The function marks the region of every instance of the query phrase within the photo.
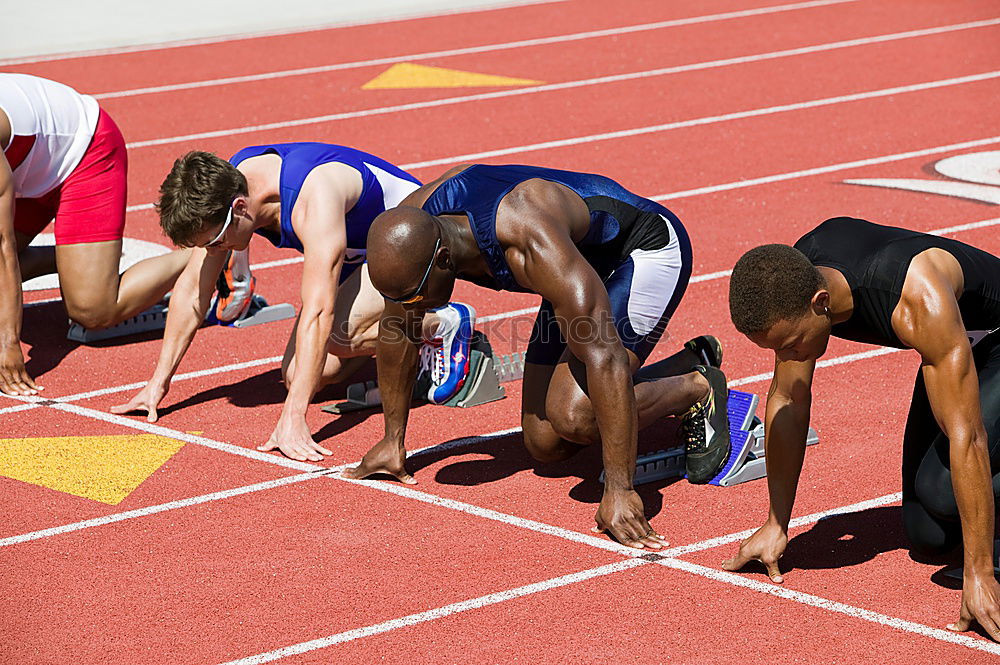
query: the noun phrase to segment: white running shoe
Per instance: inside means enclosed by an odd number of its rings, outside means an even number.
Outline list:
[[[251,303],[255,288],[255,279],[251,274],[248,249],[230,252],[226,262],[226,266],[220,274],[217,283],[217,295],[215,311],[216,317],[219,321],[228,323],[237,319],[245,313]]]
[[[461,390],[468,374],[470,362],[470,344],[474,328],[476,312],[472,307],[461,303],[451,303],[434,311],[439,317],[439,324],[437,332],[433,339],[423,344],[420,350],[421,372],[429,372],[430,382],[426,397],[430,402],[439,404],[445,402]]]

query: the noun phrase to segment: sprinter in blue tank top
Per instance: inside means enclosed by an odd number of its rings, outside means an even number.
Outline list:
[[[605,491],[596,515],[597,528],[632,547],[658,549],[666,544],[645,519],[642,501],[632,486],[636,457],[637,430],[667,415],[684,415],[689,481],[703,483],[713,477],[729,456],[725,377],[719,368],[722,349],[713,337],[697,337],[676,355],[640,370],[680,301],[691,272],[691,248],[684,228],[671,210],[629,192],[608,177],[536,167],[475,165],[455,168],[406,197],[400,207],[380,215],[370,230],[368,245],[372,282],[388,300],[381,326],[397,334],[379,337],[379,378],[385,414],[386,435],[347,476],[357,478],[383,472],[412,483],[404,467],[404,437],[418,338],[412,333],[426,311],[449,301],[456,277],[499,290],[535,292],[543,298],[528,347],[523,383],[521,420],[525,446],[538,461],[563,460],[587,445],[601,443],[606,474]]]
[[[159,360],[149,384],[129,403],[112,408],[113,412],[146,411],[150,422],[157,420],[157,409],[182,358],[209,309],[218,274],[231,254],[244,257],[252,235],[259,234],[278,247],[294,249],[304,255],[301,289],[302,307],[285,351],[281,372],[289,391],[279,420],[268,442],[257,449],[264,451],[278,449],[293,459],[318,461],[331,452],[313,440],[304,415],[309,402],[319,387],[344,380],[373,354],[384,300],[372,286],[365,263],[367,236],[372,221],[421,185],[412,175],[377,157],[348,147],[318,143],[289,143],[244,148],[227,162],[207,152],[192,152],[177,160],[162,186],[158,207],[164,232],[178,245],[196,247],[174,289]],[[458,389],[467,371],[468,346],[475,315],[469,307],[455,302],[431,313],[422,330],[424,339],[433,343],[438,355],[459,359],[448,363],[434,363],[428,399],[442,402]]]

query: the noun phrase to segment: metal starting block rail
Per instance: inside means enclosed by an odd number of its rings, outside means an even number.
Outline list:
[[[87,329],[72,320],[66,338],[83,344],[165,329],[169,303],[169,298],[164,301],[139,314],[111,327],[103,329]],[[250,305],[244,315],[231,322],[220,322],[215,315],[214,299],[206,319],[206,324],[240,328],[244,328],[295,317],[295,308],[287,302],[270,306],[262,296],[254,293]]]
[[[760,398],[753,394],[729,390],[728,413],[730,428],[730,454],[726,464],[708,484],[726,487],[757,479],[766,476],[765,450],[764,446],[765,436],[763,423],[754,415]],[[633,484],[639,485],[665,479],[685,476],[685,451],[682,446],[643,455],[637,458]],[[808,431],[806,445],[816,445],[819,441],[816,431],[811,426]],[[603,470],[599,480],[604,481]]]
[[[442,404],[446,406],[467,408],[502,399],[506,396],[505,389],[499,384],[519,379],[523,376],[525,352],[495,356],[487,338],[481,331],[474,331],[470,346],[469,372],[463,387],[451,398]],[[377,381],[368,381],[348,385],[346,400],[321,407],[324,412],[342,414],[379,407],[382,403]],[[414,400],[425,401],[428,385],[418,379],[414,392]]]

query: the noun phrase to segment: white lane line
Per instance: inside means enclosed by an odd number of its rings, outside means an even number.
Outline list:
[[[29,404],[22,404],[14,406],[7,407],[0,409],[0,415],[19,412],[33,409],[38,408],[43,405],[36,403],[31,403]]]
[[[325,467],[289,459],[284,456],[261,452],[251,448],[246,448],[167,428],[141,420],[128,418],[68,403],[55,403],[47,405],[52,408],[150,433],[204,446],[215,450],[301,471],[325,470]]]
[[[984,146],[1000,142],[1000,135],[988,138],[955,143],[936,147],[853,161],[780,174],[744,180],[669,193],[651,197],[650,200],[661,201],[701,195],[811,176],[859,167],[863,167],[930,155],[938,153]]]
[[[477,46],[371,59],[245,75],[100,93],[90,93],[97,99],[116,98],[242,83],[324,73],[366,67],[522,48],[615,36],[709,22],[777,13],[786,11],[853,2],[858,0],[820,0],[746,10],[720,13],[688,18],[667,20],[614,28]],[[951,26],[912,31],[914,36],[965,29]],[[980,27],[969,22],[966,27]],[[886,41],[884,37],[875,39]]]
[[[62,534],[114,523],[205,503],[284,486],[323,476],[330,471],[306,473],[188,498],[114,514],[49,528],[0,539],[0,548]]]
[[[274,356],[255,360],[231,364],[178,374],[172,378],[171,383],[180,381],[250,368],[280,362],[283,356]],[[143,381],[134,383],[69,395],[54,399],[58,402],[72,402],[90,398],[124,391],[142,389],[149,381]]]
[[[448,9],[433,10],[404,14],[399,13],[389,16],[367,20],[346,20],[327,24],[238,33],[200,38],[153,43],[50,54],[45,54],[16,58],[0,59],[0,66],[35,63],[153,51],[247,40],[289,35],[299,35],[360,26],[373,25],[408,20],[429,18],[539,4],[566,2],[568,0],[498,0],[490,4]]]
[[[857,46],[865,40],[848,40],[848,41],[719,60],[555,83],[465,95],[314,116],[303,118],[160,138],[127,143],[127,148],[132,149],[281,129],[424,109],[441,107],[464,103],[514,97],[532,94],[579,88],[708,69],[799,55],[806,53]],[[890,35],[867,39],[884,41],[909,37],[911,33],[899,33],[903,37]],[[446,163],[437,160],[418,163],[414,168]],[[853,95],[844,96],[843,101],[852,101]],[[470,153],[470,155],[491,155],[494,153]],[[1000,20],[990,20],[989,24],[997,24]],[[965,30],[970,24],[961,24]]]
[[[471,161],[526,152],[552,149],[663,132],[678,129],[765,116],[792,111],[796,111],[929,90],[990,80],[1000,77],[1000,69],[977,74],[850,94],[723,114],[630,129],[599,133],[589,135],[466,154],[448,158],[431,160],[406,165],[405,168],[412,169]]]
[[[463,601],[426,611],[316,639],[285,647],[272,651],[227,662],[222,665],[258,665],[319,649],[442,618],[459,613],[499,603],[641,566],[651,562],[641,559],[627,559],[598,567]]]
[[[485,323],[497,320],[501,320],[519,316],[538,313],[538,306],[536,306],[510,311],[476,318],[476,323]]]
[[[715,569],[678,559],[668,558],[654,562],[666,567],[793,601],[828,611],[842,614],[899,630],[993,654],[1000,654],[1000,644],[897,618],[795,590],[773,583],[765,582],[722,570]]]

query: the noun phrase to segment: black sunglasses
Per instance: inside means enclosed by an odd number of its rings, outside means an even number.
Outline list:
[[[431,259],[419,284],[409,295],[398,298],[394,298],[383,294],[384,298],[389,301],[400,304],[410,304],[418,302],[424,298],[420,293],[424,287],[428,279],[436,259],[437,252],[441,244],[441,238],[439,234],[434,248]]]

